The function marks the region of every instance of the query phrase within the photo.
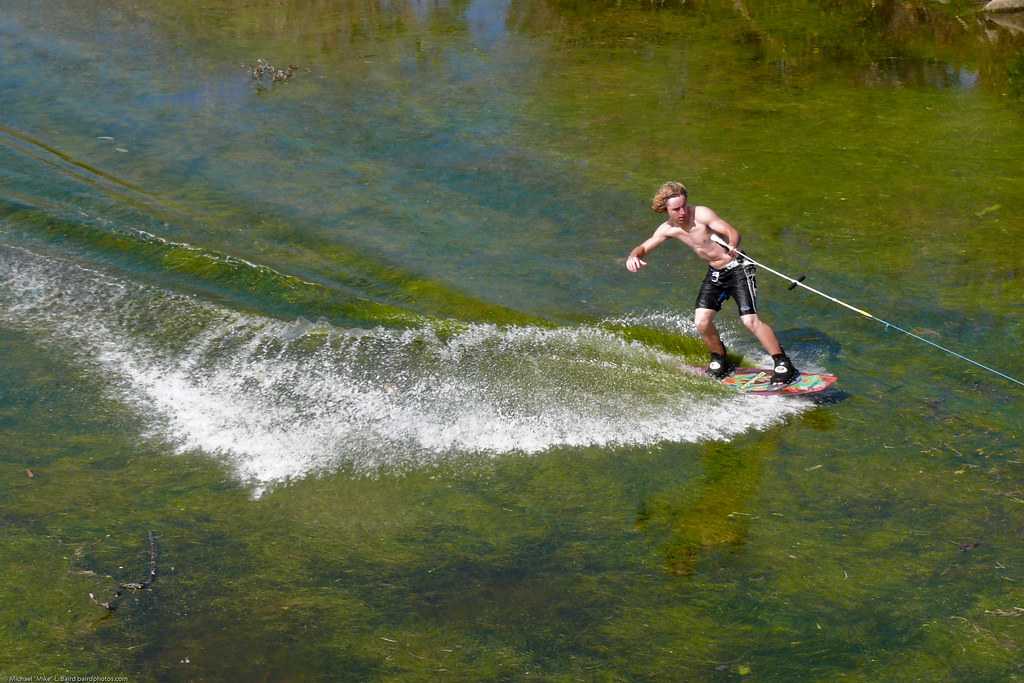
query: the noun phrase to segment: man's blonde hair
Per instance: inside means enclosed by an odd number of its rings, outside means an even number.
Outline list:
[[[668,200],[673,197],[680,196],[687,200],[688,196],[687,189],[683,183],[675,181],[670,181],[663,184],[659,189],[653,198],[651,207],[655,212],[662,213],[667,211],[666,205]]]

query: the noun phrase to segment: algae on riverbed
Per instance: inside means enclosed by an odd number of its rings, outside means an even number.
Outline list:
[[[974,14],[968,3],[822,2],[306,2],[27,3],[15,0],[0,23],[5,105],[0,124],[0,521],[0,671],[12,674],[121,674],[146,680],[456,680],[1021,679],[1022,398],[1016,388],[759,273],[762,309],[802,367],[838,373],[838,388],[815,403],[733,396],[677,368],[702,358],[689,315],[701,264],[667,244],[639,276],[624,270],[622,257],[657,224],[648,195],[672,177],[742,230],[751,254],[830,293],[1021,377],[1018,243],[1024,234],[1019,36]],[[159,543],[159,577],[150,590],[126,593],[113,615],[93,603],[148,571],[147,533]],[[257,93],[243,67],[257,59],[302,65],[290,81]],[[720,318],[731,349],[755,362],[766,360],[727,305]]]

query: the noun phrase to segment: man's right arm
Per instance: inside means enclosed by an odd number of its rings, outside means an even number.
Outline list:
[[[652,236],[636,247],[631,251],[626,260],[626,268],[631,272],[636,272],[648,263],[642,258],[644,257],[667,239],[667,235],[664,233],[663,226],[659,226]]]

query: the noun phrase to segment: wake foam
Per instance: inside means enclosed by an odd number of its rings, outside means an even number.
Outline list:
[[[170,440],[180,452],[199,450],[227,460],[256,493],[277,482],[342,467],[362,472],[421,466],[460,454],[538,453],[556,447],[648,446],[663,442],[692,442],[721,439],[775,424],[810,405],[795,399],[735,396],[679,370],[680,359],[593,326],[548,329],[448,322],[415,329],[345,329],[322,322],[285,322],[232,311],[189,297],[117,278],[68,262],[0,244],[0,321],[36,331],[40,337],[102,370],[115,390],[149,419],[154,435]]]

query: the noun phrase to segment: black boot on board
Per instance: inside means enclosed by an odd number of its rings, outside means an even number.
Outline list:
[[[788,385],[797,379],[799,375],[799,371],[785,353],[773,355],[773,361],[774,365],[771,383],[779,385]]]
[[[736,368],[728,359],[726,353],[718,354],[712,352],[710,361],[707,368],[708,375],[719,380],[723,379],[729,375]]]

